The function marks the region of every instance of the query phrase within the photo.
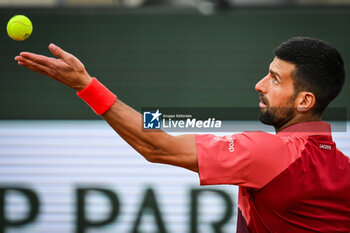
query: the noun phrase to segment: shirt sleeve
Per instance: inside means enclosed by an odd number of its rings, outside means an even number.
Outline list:
[[[294,141],[287,138],[282,138],[276,135],[263,132],[246,132],[227,136],[217,136],[208,134],[202,135],[196,135],[196,141],[200,181],[201,185],[228,184],[232,184],[246,187],[261,188],[284,170],[290,166],[294,161],[300,157],[298,151],[302,149],[303,143],[299,140]]]

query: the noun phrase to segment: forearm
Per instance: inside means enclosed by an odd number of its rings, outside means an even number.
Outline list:
[[[117,100],[115,104],[107,111],[102,116],[115,131],[131,146],[149,161],[159,163],[169,164],[186,168],[193,171],[197,171],[197,161],[193,161],[196,153],[195,146],[195,135],[190,135],[172,136],[160,130],[155,130],[151,132],[142,130],[142,115],[130,107],[119,100]]]

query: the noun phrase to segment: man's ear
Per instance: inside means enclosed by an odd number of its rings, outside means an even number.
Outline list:
[[[297,94],[299,95],[296,98],[296,103],[295,101],[297,111],[302,112],[306,112],[313,108],[316,102],[316,98],[314,94],[310,92],[303,91]]]

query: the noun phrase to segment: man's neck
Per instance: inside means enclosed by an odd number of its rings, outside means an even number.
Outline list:
[[[279,128],[275,128],[276,133],[277,133],[286,128],[292,125],[305,122],[317,121],[321,121],[321,116],[316,115],[300,116],[301,115],[297,116],[292,119],[280,127]]]

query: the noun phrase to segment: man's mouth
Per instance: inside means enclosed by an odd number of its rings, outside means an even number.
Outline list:
[[[263,101],[260,101],[259,106],[259,107],[263,108],[267,106],[266,105]]]
[[[264,108],[262,107],[267,107],[267,102],[266,98],[262,95],[259,95],[260,102],[259,103],[259,107]]]

